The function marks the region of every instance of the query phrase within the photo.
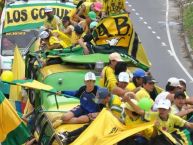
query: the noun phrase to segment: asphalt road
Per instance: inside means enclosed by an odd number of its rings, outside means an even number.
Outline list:
[[[126,3],[131,13],[130,15],[133,22],[134,27],[140,38],[149,58],[152,63],[152,66],[150,70],[155,78],[159,82],[158,85],[164,88],[167,82],[168,78],[173,77],[182,78],[187,81],[187,91],[190,96],[193,96],[193,73],[192,66],[189,60],[186,56],[186,52],[184,46],[184,42],[181,36],[183,33],[181,30],[180,11],[175,0],[145,0],[147,1],[139,0],[130,0],[126,2]]]

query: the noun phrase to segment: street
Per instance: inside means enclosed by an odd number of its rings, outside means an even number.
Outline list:
[[[176,5],[175,1],[163,0],[146,0],[145,2],[140,0],[130,0],[125,3],[127,4],[131,13],[131,18],[133,22],[134,27],[138,34],[149,58],[152,63],[152,66],[150,70],[157,81],[160,82],[157,84],[163,88],[165,88],[168,78],[173,77],[182,78],[187,81],[187,93],[191,96],[193,96],[193,78],[192,76],[193,72],[191,64],[186,56],[184,46],[184,42],[181,36],[181,23],[179,17],[180,13],[180,9]]]

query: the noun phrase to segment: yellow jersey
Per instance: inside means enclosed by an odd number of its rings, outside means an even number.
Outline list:
[[[112,90],[116,85],[117,81],[116,77],[114,73],[114,70],[109,66],[105,66],[102,71],[101,75],[100,82],[99,82],[101,87],[105,87],[108,88],[109,91],[113,91]]]
[[[122,109],[121,106],[121,102],[122,104],[120,97],[116,95],[112,95],[112,96],[109,103],[108,102],[107,108],[109,108],[115,117],[116,116],[118,118],[122,117],[121,116]]]
[[[143,88],[141,88],[136,94],[136,98],[138,101],[142,99],[143,98],[147,98],[151,100],[152,104],[155,102],[151,99],[151,98],[149,93]]]
[[[144,119],[148,121],[151,121],[156,120],[158,122],[156,127],[159,129],[161,129],[168,132],[169,133],[171,133],[176,130],[175,126],[181,127],[185,127],[184,126],[186,122],[187,121],[183,119],[178,116],[177,116],[173,114],[169,114],[168,119],[167,121],[163,121],[159,116],[159,113],[157,112],[145,112]]]
[[[134,91],[136,88],[135,84],[133,82],[129,82],[126,88],[126,90],[130,91]]]

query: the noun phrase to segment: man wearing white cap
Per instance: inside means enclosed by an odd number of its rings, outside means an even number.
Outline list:
[[[173,94],[181,89],[182,86],[180,84],[180,80],[179,79],[175,77],[172,77],[168,79],[165,90]]]
[[[143,110],[131,101],[130,97],[135,97],[135,94],[133,93],[129,93],[124,97],[124,101],[128,103],[128,104],[132,106],[132,107],[135,111],[137,113],[144,117],[145,120],[150,121],[155,121],[155,125],[158,132],[158,134],[160,134],[159,130],[168,131],[166,132],[170,133],[176,130],[176,127],[185,127],[193,129],[193,123],[188,122],[180,117],[170,113],[171,108],[171,104],[170,100],[166,99],[163,99],[159,101],[157,108],[158,108],[158,112],[150,112],[152,111],[147,112]]]
[[[46,6],[44,10],[46,17],[47,15],[47,18],[44,23],[43,27],[46,29],[56,30],[57,29],[61,30],[62,28],[62,23],[59,17],[55,15],[54,14],[53,9],[51,7],[47,6],[47,8]]]
[[[61,120],[60,121],[59,125],[57,122],[52,126],[56,127],[61,124],[64,123],[75,123],[73,124],[80,123],[86,123],[93,119],[94,118],[89,118],[94,116],[90,115],[87,115],[93,113],[100,112],[101,108],[101,106],[100,106],[94,102],[95,97],[98,89],[98,86],[95,85],[96,77],[94,73],[92,72],[87,72],[84,79],[85,85],[79,88],[79,90],[74,92],[75,93],[68,91],[62,91],[62,93],[69,95],[74,96],[80,99],[80,105],[76,107],[70,111],[58,118],[55,118],[54,121],[57,119]]]
[[[125,88],[128,86],[129,80],[130,78],[128,73],[126,72],[122,72],[118,75],[118,79],[117,86],[116,86],[112,89],[112,93],[117,95],[121,97],[127,92],[130,91]]]

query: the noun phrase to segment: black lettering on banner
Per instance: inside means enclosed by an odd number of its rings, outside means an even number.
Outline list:
[[[26,21],[28,17],[27,14],[27,10],[21,10],[21,19],[22,21]]]
[[[32,8],[31,15],[31,16],[33,20],[37,20],[38,18],[38,10],[39,9],[35,8],[33,10]]]
[[[105,28],[104,24],[101,24],[101,25],[97,27],[99,37],[100,36],[107,35],[109,37],[113,36],[108,32],[108,31],[106,27]]]
[[[55,13],[61,20],[63,17],[64,13],[64,9],[57,8],[55,9]]]
[[[116,133],[118,130],[119,129],[115,127],[113,128],[112,129],[109,134]]]
[[[21,17],[20,12],[19,10],[14,10],[13,13],[13,18],[14,22],[19,22],[20,20],[20,15]]]
[[[53,8],[53,14],[56,15],[56,8]]]
[[[44,10],[44,8],[41,8],[39,11],[39,15],[40,19],[44,19],[46,16]]]
[[[10,17],[10,13],[8,11],[7,13],[7,24],[12,23],[13,23],[13,19]]]
[[[130,25],[126,22],[128,22],[128,18],[124,16],[120,17],[118,17],[114,18],[118,32],[118,35],[126,35],[128,32],[130,28]],[[123,31],[126,33],[124,33],[120,30],[124,28],[126,28],[126,31]],[[122,22],[121,24],[119,23]]]

